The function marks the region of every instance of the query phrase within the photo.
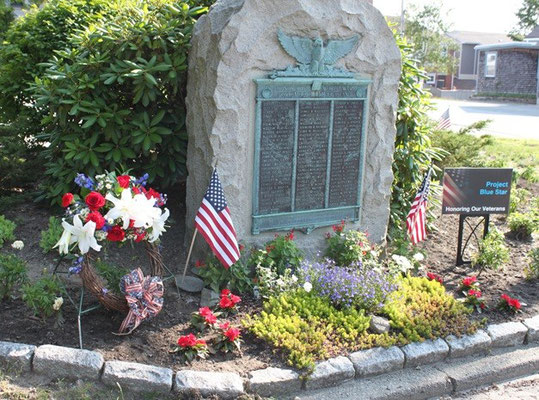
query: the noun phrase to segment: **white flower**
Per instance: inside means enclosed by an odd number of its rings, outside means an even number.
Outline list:
[[[24,242],[20,240],[15,240],[11,245],[11,247],[15,249],[20,250],[24,248]]]
[[[152,243],[156,241],[162,233],[166,231],[165,226],[165,222],[168,218],[170,214],[169,210],[165,208],[165,212],[153,220],[152,227],[151,225],[152,231],[150,235],[149,242]],[[157,210],[161,213],[161,210],[158,208],[154,208]]]
[[[113,186],[109,183],[106,183],[105,186],[106,189],[110,190],[112,187]]]
[[[392,255],[392,258],[395,262],[397,264],[402,268],[406,270],[412,269],[413,267],[409,260],[405,257],[400,255],[394,255],[396,254]]]
[[[69,252],[69,246],[73,243],[74,243],[76,239],[72,237],[72,233],[64,228],[64,230],[59,240],[55,245],[53,248],[59,247],[59,253],[62,254],[68,254]],[[63,224],[66,222],[64,221],[61,223]]]
[[[413,255],[413,259],[418,262],[419,262],[423,261],[425,257],[424,256],[423,254],[418,252],[419,253],[417,253]]]
[[[312,290],[312,284],[309,282],[305,282],[303,286],[304,290],[308,293]]]
[[[53,305],[53,309],[56,311],[58,311],[61,307],[63,305],[63,301],[64,301],[62,297],[57,297]]]
[[[291,277],[291,281],[294,283],[296,283],[298,280],[297,276],[293,274]]]
[[[101,231],[103,230],[99,230],[95,232],[96,239],[100,241],[105,240],[107,236],[107,232]]]
[[[106,219],[114,219],[121,218],[123,221],[123,229],[127,229],[135,211],[135,203],[130,189],[124,189],[121,194],[121,196],[119,199],[114,196],[110,193],[107,192],[106,199],[114,204],[114,207],[108,211],[108,212],[105,216]]]
[[[134,227],[139,228],[139,227],[148,228],[153,225],[154,221],[162,216],[162,212],[159,207],[155,207],[156,199],[152,197],[148,198],[143,194],[138,194],[134,196],[134,206],[135,208],[133,217],[134,223]]]
[[[64,220],[61,225],[64,227],[64,232],[60,240],[57,245],[60,245],[60,254],[62,251],[63,247],[67,241],[67,237],[63,242],[62,240],[67,230],[71,235],[69,244],[77,242],[80,250],[81,254],[85,254],[92,248],[97,251],[100,251],[101,247],[94,236],[96,225],[94,221],[88,221],[83,227],[83,225],[78,215],[73,218],[73,226]]]

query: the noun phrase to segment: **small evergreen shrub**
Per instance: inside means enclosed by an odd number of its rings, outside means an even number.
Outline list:
[[[344,222],[333,227],[334,235],[328,235],[327,242],[328,246],[325,253],[326,257],[334,261],[338,266],[345,267],[353,265],[368,265],[372,267],[377,266],[379,255],[379,250],[375,245],[371,245],[367,237],[367,234],[356,230],[352,230],[344,231]]]
[[[432,136],[432,142],[435,147],[442,149],[448,153],[440,160],[435,163],[441,168],[454,167],[472,167],[481,165],[481,159],[480,152],[491,140],[490,136],[483,136],[479,137],[471,135],[470,132],[480,130],[486,126],[488,121],[480,121],[456,132],[450,130],[436,131]]]
[[[16,227],[15,223],[7,219],[2,215],[0,215],[0,247],[2,247],[5,241],[11,241],[15,239],[14,235],[14,231]]]
[[[8,298],[11,294],[15,286],[25,283],[27,279],[27,270],[25,261],[15,255],[9,254],[0,254],[0,301]]]
[[[248,264],[256,267],[260,266],[264,268],[270,268],[278,275],[283,275],[287,269],[296,270],[299,266],[304,257],[304,253],[299,249],[294,241],[294,232],[290,232],[285,235],[276,235],[275,238],[267,242],[264,249],[257,249],[252,251]]]
[[[63,232],[63,228],[61,224],[61,220],[53,216],[49,217],[48,229],[41,231],[41,239],[39,245],[42,249],[44,253],[50,252],[59,240]]]
[[[39,316],[44,320],[58,312],[60,308],[56,309],[58,301],[63,292],[63,289],[55,276],[47,275],[41,278],[33,284],[24,284],[21,290],[23,300],[26,304],[34,313],[34,315]]]
[[[497,228],[493,227],[489,232],[484,239],[480,240],[478,251],[472,257],[472,266],[479,266],[496,270],[502,267],[509,259],[509,251],[504,242],[504,236]]]
[[[539,279],[539,247],[535,248],[528,253],[529,261],[528,265],[525,267],[525,271],[526,279],[530,280],[533,279]]]
[[[539,228],[539,214],[533,212],[523,213],[515,212],[508,216],[508,222],[510,229],[511,233],[515,238],[519,240],[523,240],[531,238],[532,234]]]
[[[391,294],[382,312],[389,317],[391,327],[396,330],[398,339],[401,344],[446,336],[452,334],[459,336],[463,334],[473,333],[476,327],[467,317],[470,312],[465,306],[450,295],[446,293],[445,288],[438,281],[417,277],[403,277],[399,283],[399,289]]]

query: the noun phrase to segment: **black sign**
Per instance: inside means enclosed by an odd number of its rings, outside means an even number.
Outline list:
[[[444,170],[443,185],[442,214],[484,215],[489,214],[507,214],[509,211],[509,203],[511,187],[512,169],[508,168],[448,168]]]

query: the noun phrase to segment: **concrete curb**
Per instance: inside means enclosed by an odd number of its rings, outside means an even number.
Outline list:
[[[505,378],[519,376],[539,370],[539,348],[531,343],[539,342],[538,327],[539,315],[524,321],[491,325],[484,331],[479,331],[474,335],[457,338],[452,336],[442,339],[409,344],[401,348],[394,346],[387,349],[375,348],[323,361],[316,365],[313,375],[302,380],[300,374],[288,369],[270,368],[254,371],[245,379],[234,373],[208,372],[184,370],[174,371],[170,369],[142,364],[103,360],[102,355],[97,352],[50,345],[37,346],[0,341],[0,365],[15,366],[23,370],[60,378],[74,379],[82,376],[86,379],[100,381],[109,386],[114,386],[118,383],[133,391],[156,391],[162,393],[195,391],[207,395],[217,395],[232,399],[248,391],[265,396],[286,395],[299,391],[319,389],[339,385],[351,380],[365,382],[366,388],[380,375],[398,381],[404,375],[415,375],[417,367],[422,369],[422,374],[431,380],[417,377],[416,382],[430,382],[423,393],[413,398],[424,398],[441,395]],[[461,358],[502,348],[506,349],[523,345],[513,361],[503,356],[484,364],[481,358],[476,358],[470,367],[473,372],[462,375],[461,369],[450,366]],[[427,365],[446,359],[446,365],[436,369]],[[411,398],[404,388],[396,397],[401,398]],[[527,344],[531,353],[526,354]]]

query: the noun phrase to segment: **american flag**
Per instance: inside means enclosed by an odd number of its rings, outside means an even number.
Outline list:
[[[233,226],[229,210],[219,177],[216,169],[214,169],[209,186],[203,199],[201,205],[195,218],[195,228],[202,234],[216,256],[227,270],[234,263],[240,258],[240,253],[235,230]]]
[[[466,175],[463,169],[454,169],[450,174],[448,170],[444,171],[443,184],[443,189],[442,206],[455,206],[463,203],[466,197],[465,193],[460,188],[465,185],[467,180]]]
[[[451,125],[449,108],[447,108],[447,109],[440,117],[438,121],[438,123],[436,127],[436,130],[444,130],[449,129]]]
[[[411,241],[414,245],[426,238],[426,205],[427,203],[432,169],[430,167],[415,197],[406,219],[408,234],[410,237]]]

